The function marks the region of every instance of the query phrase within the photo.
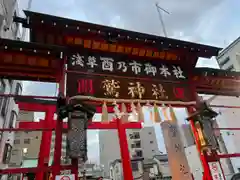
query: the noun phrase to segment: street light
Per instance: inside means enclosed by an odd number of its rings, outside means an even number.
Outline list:
[[[67,102],[65,96],[64,98],[62,94],[59,94],[57,101],[57,110],[58,118],[61,119],[68,117],[68,121],[67,140],[67,153],[70,158],[80,158],[80,159],[83,163],[87,161],[87,134],[88,120],[92,118],[96,112],[96,108],[82,101],[78,100],[72,100],[71,102]]]
[[[214,134],[213,125],[213,120],[218,114],[218,113],[211,109],[208,105],[206,101],[202,101],[198,103],[196,108],[196,112],[195,112],[186,119],[189,120],[193,120],[194,122],[195,127],[197,131],[201,147],[210,147],[213,149],[218,149],[218,144]]]

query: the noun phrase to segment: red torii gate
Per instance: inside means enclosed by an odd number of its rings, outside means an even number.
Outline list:
[[[171,39],[149,35],[77,21],[27,11],[26,14],[28,18],[26,19],[15,17],[15,21],[22,23],[24,27],[31,29],[30,39],[31,43],[7,40],[1,40],[0,45],[0,53],[2,60],[0,63],[0,75],[6,78],[12,78],[22,80],[28,80],[50,82],[56,82],[60,84],[59,92],[65,93],[65,74],[79,74],[76,69],[66,70],[64,65],[68,64],[67,57],[73,51],[80,47],[99,51],[123,54],[130,56],[142,58],[148,58],[158,60],[164,60],[171,64],[173,62],[186,67],[191,78],[186,81],[190,88],[188,88],[190,94],[194,96],[196,92],[202,92],[206,93],[213,92],[218,94],[239,95],[236,87],[238,76],[234,80],[231,73],[228,78],[225,71],[222,76],[209,74],[206,76],[205,72],[209,72],[209,70],[200,69],[200,74],[196,73],[194,67],[199,57],[209,58],[217,55],[220,48],[213,47]],[[0,131],[39,130],[43,130],[43,136],[39,156],[38,168],[21,168],[0,170],[0,174],[13,173],[20,173],[33,172],[37,173],[37,179],[42,180],[44,172],[53,171],[53,179],[63,169],[71,169],[77,177],[77,160],[73,160],[70,166],[60,166],[62,134],[66,125],[60,120],[54,121],[53,118],[56,108],[53,102],[38,99],[57,99],[52,97],[42,97],[36,96],[28,97],[24,96],[25,100],[20,98],[16,97],[20,110],[41,111],[46,112],[45,120],[37,123],[20,123],[19,128],[15,129],[4,129]],[[124,179],[129,180],[133,180],[125,130],[127,128],[141,128],[141,123],[122,123],[118,120],[108,123],[94,122],[90,122],[89,129],[118,129],[120,147],[123,164]],[[193,121],[190,121],[196,140],[196,142],[204,168],[204,178],[211,180],[211,175],[207,161],[220,160],[214,154],[209,160],[207,154],[202,153],[198,139],[198,135]],[[47,167],[45,161],[47,161],[49,156],[50,143],[49,142],[52,130],[56,131],[54,158],[54,162],[53,166]],[[188,108],[192,113],[194,104],[183,105]],[[174,92],[181,96],[182,91]],[[86,75],[92,74],[88,72],[82,73]],[[184,106],[181,104],[175,104],[174,106]],[[107,111],[112,112],[110,106]],[[220,86],[223,91],[218,91]],[[102,112],[100,107],[97,112]],[[153,80],[144,78],[150,82]],[[174,83],[171,79],[168,83]],[[111,75],[117,77],[116,73]],[[195,102],[197,97],[193,97]],[[35,101],[30,100],[32,97]],[[181,82],[176,83],[181,84]]]
[[[58,121],[53,120],[54,113],[56,112],[56,105],[42,105],[37,103],[33,103],[19,102],[18,104],[20,110],[40,112],[46,112],[45,120],[38,122],[20,122],[19,125],[18,130],[31,131],[41,130],[43,131],[41,144],[39,154],[39,159],[37,168],[42,168],[48,164],[49,158],[50,149],[52,132],[53,130],[57,131],[57,127],[62,132],[67,129],[67,123],[61,123],[61,130],[59,126]],[[118,120],[107,123],[97,122],[90,122],[88,128],[89,129],[117,129],[118,131],[121,154],[122,158],[129,162],[130,159],[128,149],[124,148],[127,146],[127,139],[125,131],[127,129],[141,129],[141,122],[137,122],[122,123]],[[61,157],[61,151],[55,150],[61,148],[62,139],[56,137],[55,142],[55,146],[54,157],[59,156]],[[70,169],[74,170],[75,176],[78,177],[78,169],[76,169],[76,164],[73,163]],[[37,174],[37,178],[42,179],[43,177],[43,172]],[[101,108],[97,108],[97,113],[101,113]],[[113,113],[113,109],[108,107],[108,111]],[[128,167],[128,164],[123,159],[123,164]],[[59,173],[60,167],[60,162],[59,164],[58,170],[55,175]],[[130,176],[132,172],[130,168],[130,172],[127,172],[128,176]],[[74,162],[78,165],[77,161]]]
[[[41,96],[15,96],[20,110],[27,111],[41,112],[45,112],[45,119],[38,122],[24,122],[20,122],[17,129],[4,129],[4,131],[42,131],[42,137],[38,159],[38,164],[36,168],[13,168],[0,171],[0,173],[10,174],[34,172],[36,173],[36,178],[40,180],[44,179],[44,172],[48,171],[52,169],[53,175],[53,179],[58,173],[59,175],[60,170],[69,169],[75,174],[75,177],[78,177],[78,160],[73,159],[72,165],[62,166],[60,161],[61,157],[61,150],[59,151],[62,147],[62,136],[56,134],[54,156],[55,163],[52,167],[48,167],[50,151],[52,132],[53,131],[64,133],[64,130],[67,130],[67,124],[59,120],[54,120],[53,118],[56,111],[56,102],[52,101],[42,100],[37,100],[33,101],[32,99],[36,98],[47,99],[56,99],[56,97]],[[130,158],[128,150],[127,139],[125,131],[127,129],[141,129],[142,127],[141,122],[133,122],[123,123],[119,120],[114,120],[107,123],[98,122],[94,122],[90,121],[88,129],[114,129],[118,130],[119,143],[124,166],[127,167],[130,161]],[[129,171],[126,173],[128,177],[132,176],[131,165]],[[108,107],[108,113],[114,113],[113,107]],[[101,113],[102,109],[101,107],[97,107],[96,113]],[[7,97],[14,97],[14,95],[1,95]],[[18,98],[22,100],[17,100]]]

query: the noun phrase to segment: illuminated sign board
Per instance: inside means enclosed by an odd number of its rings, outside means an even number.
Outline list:
[[[146,46],[135,44],[124,44],[112,42],[108,42],[103,40],[98,40],[97,38],[91,37],[62,35],[45,32],[38,32],[37,30],[33,30],[35,31],[32,31],[32,36],[31,40],[34,42],[38,42],[42,43],[60,45],[65,46],[69,46],[82,47],[88,49],[95,50],[99,50],[105,52],[110,52],[123,54],[131,56],[145,57],[148,58],[160,59],[170,61],[179,61],[180,57],[176,55],[173,51],[165,50],[167,51],[161,50],[160,50]]]
[[[156,58],[160,59],[173,61],[174,60],[179,60],[178,56],[175,54],[170,52],[164,51],[158,51],[151,48],[132,46],[128,45],[124,45],[113,43],[109,43],[102,41],[98,41],[84,38],[78,37],[72,37],[68,36],[70,37],[66,37],[66,44],[71,45],[81,45],[85,48],[96,50],[99,50],[107,52],[122,53],[135,56]]]
[[[68,58],[67,90],[67,96],[83,95],[90,96],[97,98],[117,99],[134,100],[165,101],[178,101],[187,102],[192,100],[191,93],[187,85],[188,83],[188,76],[184,69],[178,65],[166,62],[152,61],[147,60],[143,61],[137,59],[129,58],[123,55],[114,53],[95,52],[85,48],[78,52],[71,53]]]

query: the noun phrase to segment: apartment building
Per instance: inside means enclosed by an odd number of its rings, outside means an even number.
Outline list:
[[[32,165],[37,163],[38,154],[39,152],[42,135],[42,131],[18,131],[20,132],[15,132],[15,137],[13,143],[12,153],[10,161],[9,166],[16,167],[31,167]],[[30,122],[34,121],[34,112],[26,111],[20,111],[18,116],[17,125],[21,122]]]
[[[132,160],[141,158],[148,159],[152,159],[154,155],[160,154],[158,147],[155,131],[154,127],[144,127],[144,128],[137,130],[139,129],[128,129],[126,132],[128,139],[128,143],[130,155]],[[104,167],[104,176],[109,178],[110,174],[109,175],[110,168],[110,163],[117,159],[120,159],[120,149],[119,145],[118,134],[116,130],[112,130],[104,131],[103,130],[99,132],[100,162]]]
[[[217,61],[221,69],[232,71],[236,71],[239,72],[240,70],[240,37],[238,37],[238,38],[225,48],[221,51],[217,58]],[[240,127],[240,123],[238,120],[238,118],[240,114],[240,109],[238,108],[233,108],[229,109],[225,108],[217,108],[219,109],[215,109],[219,112],[219,116],[217,118],[218,123],[219,127],[223,127],[230,128],[235,127]],[[222,147],[222,153],[239,153],[240,151],[239,139],[240,137],[240,131],[221,131],[222,138],[222,142],[226,145],[223,149]],[[212,104],[216,104],[228,106],[240,106],[240,101],[239,97],[238,97],[217,96],[212,102]],[[228,161],[227,166],[228,166],[227,171],[225,174],[229,174],[231,177],[230,173],[236,173],[240,172],[240,159],[238,158],[230,158],[230,161]]]
[[[13,22],[13,16],[17,16],[19,15],[18,2],[17,0],[1,0],[0,3],[0,36],[1,38],[14,39],[20,39],[20,33],[19,29],[20,27],[19,23],[17,23]]]
[[[18,107],[16,103],[15,102],[14,98],[0,96],[0,128],[13,128],[15,127],[18,113]],[[1,132],[0,135],[0,169],[8,168],[8,164],[10,160],[10,157],[14,139],[14,132]],[[21,94],[22,90],[22,86],[21,82],[4,79],[0,79],[0,93],[3,94]],[[4,177],[1,178],[4,179]]]
[[[236,40],[231,43],[231,44],[221,51],[217,57],[217,61],[221,69],[232,71],[240,71],[240,38],[239,36]]]
[[[133,174],[134,179],[141,179],[139,180],[148,179],[152,180],[157,179],[163,179],[168,180],[172,179],[169,167],[167,154],[163,154],[159,155],[156,155],[151,158],[153,159],[146,159],[140,158],[132,160],[131,162]],[[115,180],[123,180],[123,178],[122,163],[120,159],[117,159],[110,163],[110,179]]]

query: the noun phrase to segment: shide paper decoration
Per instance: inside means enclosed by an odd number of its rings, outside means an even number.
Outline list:
[[[155,123],[159,123],[162,122],[162,121],[159,111],[158,107],[155,103],[154,105],[154,116],[153,120]]]
[[[105,101],[102,106],[102,111],[101,122],[106,123],[110,122],[109,121],[108,116],[108,111],[107,106]]]

